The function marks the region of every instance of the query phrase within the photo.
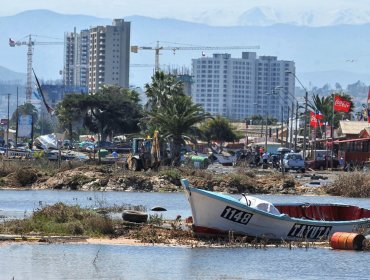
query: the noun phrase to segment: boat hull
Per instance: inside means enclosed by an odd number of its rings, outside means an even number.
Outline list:
[[[193,218],[193,229],[196,234],[219,234],[232,232],[236,234],[246,235],[250,237],[256,237],[265,238],[273,240],[325,240],[332,234],[336,232],[350,232],[357,231],[363,228],[370,228],[370,218],[351,221],[332,221],[310,220],[298,218],[293,218],[284,214],[277,215],[262,211],[248,206],[231,197],[217,193],[211,192],[190,187],[186,179],[181,181],[185,188],[187,197],[190,204]]]

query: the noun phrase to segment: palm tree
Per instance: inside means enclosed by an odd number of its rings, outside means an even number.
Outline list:
[[[338,126],[339,122],[339,120],[343,119],[344,117],[348,117],[353,110],[354,109],[354,105],[352,99],[352,97],[345,93],[341,92],[342,93],[335,93],[331,95],[320,97],[319,94],[313,94],[312,99],[313,100],[308,102],[308,107],[309,107],[315,112],[319,111],[323,116],[323,122],[327,122],[331,124],[333,123],[333,101],[334,95],[339,95],[351,103],[350,109],[349,113],[337,112],[334,115],[334,126]]]
[[[190,97],[183,95],[174,95],[172,98],[168,99],[166,103],[158,110],[147,113],[149,117],[149,122],[158,129],[162,137],[166,138],[170,141],[172,153],[172,165],[178,165],[180,161],[181,145],[185,143],[184,139],[188,138],[193,139],[192,137],[199,134],[200,130],[195,125],[205,120],[210,117],[210,114],[205,112],[202,106],[193,103]]]
[[[152,111],[162,107],[167,101],[169,99],[176,95],[184,95],[183,90],[183,86],[182,82],[177,79],[175,75],[167,74],[161,71],[157,71],[152,78],[151,84],[145,84],[145,91],[148,98],[148,101],[145,107],[147,110]]]

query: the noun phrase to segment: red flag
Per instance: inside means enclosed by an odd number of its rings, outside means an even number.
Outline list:
[[[324,118],[324,117],[321,113],[321,112],[317,110],[316,113],[316,119],[319,120],[323,120]]]
[[[347,100],[340,96],[335,96],[334,99],[334,111],[340,111],[348,113],[350,109],[351,103],[352,102],[347,101]]]
[[[367,110],[368,114],[368,123],[370,123],[370,89],[369,87],[368,98],[368,106]]]
[[[318,125],[318,121],[316,117],[316,114],[314,112],[310,112],[310,126],[315,127],[315,129]]]

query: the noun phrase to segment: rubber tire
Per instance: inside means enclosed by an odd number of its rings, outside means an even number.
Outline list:
[[[305,173],[305,169],[301,169],[301,172],[304,173]]]
[[[124,210],[122,214],[122,217],[124,221],[132,222],[137,223],[143,223],[147,222],[148,218],[148,214],[143,212],[132,210]]]
[[[133,158],[132,157],[132,162],[131,166],[133,171],[139,171],[139,164],[137,159]]]
[[[286,168],[284,169],[285,173],[286,173],[290,170]]]

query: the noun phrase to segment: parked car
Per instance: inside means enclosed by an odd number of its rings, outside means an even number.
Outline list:
[[[305,171],[305,163],[301,154],[299,153],[287,153],[284,155],[283,162],[283,167],[285,171],[286,172],[292,169],[292,170],[301,171],[303,174]]]
[[[305,167],[308,168],[315,170],[321,170],[326,169],[327,165],[329,167],[327,168],[332,168],[331,163],[332,162],[331,158],[328,158],[327,162],[323,159],[309,160],[305,162]],[[333,158],[333,168],[338,168],[339,164],[339,160]]]

